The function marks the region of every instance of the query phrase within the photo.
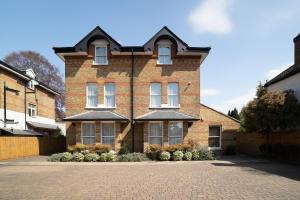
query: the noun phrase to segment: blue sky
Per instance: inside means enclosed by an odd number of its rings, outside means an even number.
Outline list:
[[[165,24],[191,46],[212,46],[212,51],[201,67],[201,102],[225,112],[235,106],[239,108],[254,96],[255,88],[260,80],[264,82],[292,64],[294,59],[293,44],[292,40],[300,31],[300,22],[299,18],[300,0],[252,0],[191,0],[187,1],[175,0],[162,0],[143,1],[139,0],[81,1],[62,0],[42,1],[18,1],[10,0],[4,1],[0,0],[0,60],[11,52],[22,50],[33,50],[39,52],[47,58],[64,73],[64,63],[53,53],[52,46],[72,46],[97,25],[101,26],[109,34],[123,45],[142,45]]]

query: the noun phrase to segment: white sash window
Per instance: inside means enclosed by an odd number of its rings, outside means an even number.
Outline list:
[[[169,136],[169,143],[170,145],[177,144],[181,144],[183,141],[183,123],[181,122],[169,122],[169,128],[168,132]]]
[[[87,86],[87,107],[97,107],[98,105],[98,88],[96,83],[89,83]]]
[[[115,124],[112,122],[102,122],[101,124],[101,128],[102,142],[103,144],[107,144],[111,145],[112,149],[116,148],[115,147]]]
[[[178,83],[169,83],[168,86],[168,106],[171,107],[178,107],[179,105],[179,90]]]
[[[162,146],[163,144],[163,123],[161,122],[149,122],[149,144],[158,144]]]
[[[95,144],[96,142],[96,130],[95,123],[93,122],[89,123],[85,122],[83,124],[82,122],[81,129],[81,140],[83,144]]]
[[[115,107],[115,84],[113,83],[106,83],[104,87],[104,99],[105,107]]]
[[[159,83],[151,83],[150,90],[150,107],[161,107],[161,84]]]

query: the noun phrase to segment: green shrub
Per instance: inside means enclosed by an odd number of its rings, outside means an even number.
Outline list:
[[[89,154],[91,152],[88,150],[84,150],[79,153],[82,153],[84,155]]]
[[[160,155],[160,153],[162,149],[163,148],[159,145],[157,144],[153,144],[149,145],[149,146],[147,150],[147,155],[150,159],[154,160],[158,160]]]
[[[160,156],[160,160],[165,161],[171,160],[170,159],[171,156],[169,152],[164,151],[162,152],[161,152]]]
[[[205,160],[215,160],[215,156],[213,152],[213,151],[208,150],[208,151],[205,152]]]
[[[77,162],[81,162],[84,161],[84,155],[81,153],[75,152],[73,155],[73,161]]]
[[[225,150],[224,153],[226,155],[235,155],[236,153],[236,146],[232,144],[230,145],[228,145]]]
[[[130,154],[125,154],[117,156],[117,161],[122,162],[134,162],[147,161],[149,160],[147,156],[145,154],[141,153],[128,153]]]
[[[107,162],[107,154],[109,153],[102,153],[99,158],[99,161],[102,162]]]
[[[75,151],[75,145],[71,146],[70,145],[67,147],[67,151],[71,153],[74,153]]]
[[[93,145],[89,146],[89,148],[87,148],[91,151],[89,152],[96,153],[99,155],[101,155],[103,153],[107,153],[112,149],[111,146],[112,145],[106,144],[98,144],[100,143]]]
[[[87,149],[87,146],[81,143],[76,143],[75,145],[67,147],[69,148],[67,149],[69,149],[74,152],[80,152]]]
[[[123,143],[118,153],[121,155],[122,154],[126,154],[130,153],[130,149],[129,145],[128,145],[125,143]]]
[[[192,153],[192,160],[200,160],[200,156],[198,151],[197,150],[193,150]]]
[[[61,160],[63,162],[68,162],[72,160],[73,158],[72,154],[68,152],[64,152],[62,155]]]
[[[181,161],[184,155],[182,151],[177,150],[177,151],[174,152],[172,156],[173,160],[176,161]]]
[[[161,150],[166,151],[172,154],[173,153],[176,151],[180,151],[185,152],[190,151],[194,148],[193,147],[191,144],[179,144],[175,145],[168,145],[162,148],[164,149]]]
[[[48,157],[48,161],[53,162],[60,162],[62,157],[63,153],[59,153],[57,154],[52,154],[52,155]]]
[[[107,160],[109,162],[115,161],[116,159],[116,153],[113,151],[111,151],[107,153],[106,161]]]
[[[84,156],[84,161],[89,162],[95,162],[99,159],[99,155],[96,153],[89,153]]]
[[[192,153],[191,152],[187,152],[185,153],[184,154],[183,159],[188,161],[192,160]]]

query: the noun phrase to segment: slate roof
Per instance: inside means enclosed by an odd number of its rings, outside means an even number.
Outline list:
[[[137,117],[136,116],[135,121],[153,121],[170,120],[174,120],[191,121],[196,121],[200,119],[195,117],[194,117],[181,112],[180,112],[173,110],[157,110],[153,111]]]
[[[298,73],[300,73],[300,65],[293,65],[287,69],[269,81],[265,84],[265,87],[267,87],[282,80],[287,78]]]
[[[89,112],[82,113],[65,118],[64,121],[94,121],[98,120],[103,121],[127,121],[129,120],[125,117],[112,111],[87,111]]]
[[[4,128],[0,128],[0,135],[20,135],[35,136],[43,136],[43,134],[37,132],[32,130],[26,130],[18,129]]]
[[[37,128],[44,129],[53,130],[57,130],[58,128],[58,126],[53,124],[48,124],[36,122],[28,121],[26,123],[31,126]]]

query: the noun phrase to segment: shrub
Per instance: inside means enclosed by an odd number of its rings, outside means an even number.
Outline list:
[[[170,159],[171,156],[169,152],[163,151],[160,155],[160,160],[165,161],[171,160]]]
[[[107,162],[107,154],[109,153],[102,153],[99,158],[99,161],[102,162]]]
[[[77,162],[81,162],[84,161],[84,155],[81,153],[75,152],[73,155],[73,161]]]
[[[182,151],[177,150],[177,151],[174,152],[172,157],[174,161],[181,161],[183,157],[183,155],[184,155]]]
[[[48,161],[53,162],[57,162],[61,161],[61,160],[63,153],[60,153],[56,154],[52,154],[52,155],[48,157]]]
[[[230,145],[228,145],[225,150],[224,153],[226,155],[235,155],[236,153],[236,146],[232,144]]]
[[[194,148],[193,147],[191,144],[179,144],[175,145],[170,145],[163,147],[163,151],[166,151],[170,153],[174,153],[176,151],[181,151],[185,152],[190,151]]]
[[[127,154],[120,155],[117,157],[117,161],[122,162],[134,162],[147,161],[149,160],[147,156],[145,154],[141,153],[131,153]]]
[[[71,147],[74,148],[74,151],[79,152],[80,152],[87,149],[87,146],[81,143],[75,143],[77,144]]]
[[[62,155],[61,160],[63,162],[68,162],[72,160],[73,158],[72,154],[68,152],[64,152]]]
[[[89,153],[84,156],[84,161],[91,162],[95,162],[99,159],[99,155],[96,153]]]
[[[208,150],[208,151],[205,152],[205,160],[215,160],[215,156],[213,152],[213,151]]]
[[[192,160],[192,153],[191,152],[187,152],[185,153],[184,154],[183,159],[188,161]]]
[[[123,143],[119,151],[120,156],[122,154],[126,154],[130,153],[130,150],[129,145],[128,145],[125,143]]]
[[[75,145],[71,146],[70,145],[67,147],[67,151],[71,153],[74,153],[75,151]]]
[[[160,145],[156,144],[153,144],[149,145],[149,146],[147,150],[147,155],[150,159],[154,160],[158,160],[158,159],[160,155],[160,153],[162,149]]]
[[[109,162],[117,160],[116,159],[116,153],[113,151],[109,151],[111,152],[108,152],[106,156],[106,160]]]
[[[107,153],[112,149],[111,146],[112,145],[106,144],[98,144],[100,143],[90,146],[89,147],[90,152],[97,153],[99,155],[101,155],[103,153]]]
[[[84,155],[85,155],[91,152],[88,150],[84,150],[80,152]]]
[[[198,151],[197,150],[193,150],[192,153],[192,160],[200,160],[200,156]]]

